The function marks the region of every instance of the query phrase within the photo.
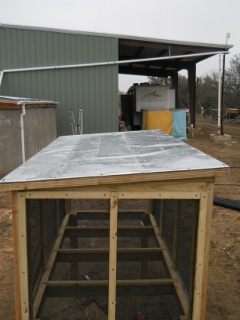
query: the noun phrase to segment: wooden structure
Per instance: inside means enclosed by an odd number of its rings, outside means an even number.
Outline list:
[[[44,304],[52,297],[106,297],[108,320],[123,319],[127,316],[121,313],[137,305],[139,296],[145,299],[150,296],[158,319],[169,319],[160,315],[165,302],[167,306],[166,312],[176,315],[181,319],[204,319],[205,313],[209,246],[214,180],[216,176],[228,173],[229,168],[224,164],[158,130],[99,134],[60,137],[20,167],[0,181],[0,190],[11,190],[13,201],[13,228],[14,250],[16,319],[35,319],[48,315]],[[83,263],[87,263],[87,271],[96,266],[96,270],[89,276],[84,269]],[[124,304],[124,297],[127,297],[127,308]],[[69,277],[65,276],[69,268]],[[99,263],[106,263],[102,268]],[[63,302],[58,305],[59,311]]]

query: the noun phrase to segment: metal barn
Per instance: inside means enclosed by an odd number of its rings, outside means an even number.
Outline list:
[[[178,105],[177,101],[178,87],[178,71],[187,70],[189,75],[189,84],[191,123],[195,128],[195,100],[196,64],[222,51],[227,52],[232,46],[224,44],[210,44],[193,42],[166,40],[120,35],[104,34],[62,30],[7,25],[1,24],[0,29],[0,95],[28,97],[56,101],[60,102],[57,112],[58,135],[71,134],[71,123],[69,117],[69,108],[73,109],[76,118],[79,108],[83,109],[83,120],[84,133],[113,132],[118,130],[119,123],[118,114],[118,74],[129,74],[164,77],[171,77],[173,86],[176,91],[176,108]]]

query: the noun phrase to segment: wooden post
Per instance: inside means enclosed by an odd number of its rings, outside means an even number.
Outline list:
[[[111,192],[110,207],[110,224],[109,247],[109,277],[108,300],[108,320],[113,320],[115,319],[116,305],[116,282],[117,260],[117,230],[118,208],[118,193],[116,192]]]
[[[18,258],[19,256],[18,263],[18,269],[20,293],[21,313],[21,320],[30,320],[29,299],[28,276],[28,268],[27,245],[27,228],[26,209],[26,205],[25,192],[18,192],[17,197],[18,204],[17,221],[17,234]]]
[[[195,268],[196,250],[197,237],[198,225],[199,204],[199,202],[194,201],[194,209],[192,215],[193,220],[192,223],[193,228],[192,229],[192,236],[191,255],[191,265],[190,269],[191,271],[189,289],[189,314],[192,314],[193,305],[194,285]]]
[[[212,213],[213,201],[213,184],[208,184],[207,192],[202,193],[200,201],[199,213],[198,228],[197,240],[196,253],[195,276],[194,294],[193,305],[193,310],[192,319],[197,320],[204,320],[205,318],[206,299],[207,287],[208,263],[211,226]]]
[[[178,72],[176,71],[177,72],[173,72],[171,75],[172,82],[172,86],[175,90],[175,106],[173,107],[177,108],[179,107],[178,104]]]
[[[13,191],[12,196],[12,214],[13,220],[12,218],[13,228],[13,249],[14,275],[14,279],[15,299],[15,314],[16,320],[20,320],[22,319],[21,314],[21,306],[20,295],[19,276],[19,272],[18,267],[19,263],[18,246],[18,231],[17,218],[19,213],[18,212],[18,193]]]

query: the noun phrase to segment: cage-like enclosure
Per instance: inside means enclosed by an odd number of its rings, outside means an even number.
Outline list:
[[[151,319],[204,319],[206,298],[208,258],[214,177],[227,171],[227,166],[217,160],[210,157],[159,131],[135,132],[64,137],[58,139],[18,169],[1,181],[1,188],[14,190],[13,196],[14,248],[16,314],[18,319],[91,319],[89,306],[94,301],[96,319],[132,319],[136,313],[140,311]]]

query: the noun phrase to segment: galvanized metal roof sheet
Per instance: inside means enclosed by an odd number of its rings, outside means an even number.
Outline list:
[[[2,96],[1,94],[0,98],[0,102],[11,103],[21,104],[28,103],[33,103],[52,104],[56,104],[59,102],[45,100],[29,98],[22,97],[8,96]]]
[[[227,165],[180,141],[170,136],[159,130],[152,130],[150,131],[143,131],[123,132],[66,136],[60,137],[0,181],[1,184],[7,183],[40,181],[109,176],[114,176],[134,174],[156,173],[211,169],[228,168]]]

